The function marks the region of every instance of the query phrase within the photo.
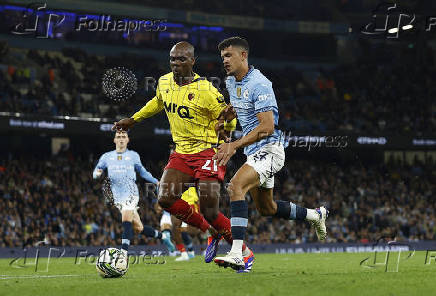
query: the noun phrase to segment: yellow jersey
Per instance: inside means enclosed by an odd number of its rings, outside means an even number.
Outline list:
[[[192,82],[184,85],[179,85],[174,81],[173,72],[160,76],[156,90],[156,96],[149,101],[144,107],[131,117],[137,122],[154,115],[165,109],[166,114],[169,121],[172,138],[176,146],[175,152],[185,154],[194,154],[210,148],[217,144],[218,138],[214,128],[221,111],[227,106],[222,95],[209,81],[196,74]],[[236,118],[232,123],[233,129],[236,127]]]

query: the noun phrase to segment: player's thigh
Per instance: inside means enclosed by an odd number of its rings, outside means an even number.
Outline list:
[[[193,177],[180,171],[175,169],[170,168],[165,170],[162,176],[159,186],[159,200],[164,199],[176,199],[180,198],[180,197],[183,192],[186,185],[194,182]],[[161,204],[164,208],[166,207]]]
[[[251,189],[259,186],[259,177],[258,173],[254,169],[254,168],[247,164],[244,164],[236,173],[231,180],[228,189],[227,187],[231,200],[242,200],[245,198],[245,194]]]
[[[255,188],[250,189],[249,191],[259,213],[263,216],[271,216],[275,214],[277,210],[277,205],[275,201],[273,199],[273,188],[253,187]]]

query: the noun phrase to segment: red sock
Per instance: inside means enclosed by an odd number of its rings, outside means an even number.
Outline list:
[[[211,222],[211,224],[223,237],[231,246],[233,242],[231,230],[231,223],[229,219],[220,212],[215,220]],[[247,248],[244,242],[243,245],[242,249],[243,251]]]
[[[184,244],[176,244],[176,247],[178,251],[182,252],[186,252],[186,250]]]
[[[219,213],[216,219],[210,223],[223,237],[227,242],[231,245],[233,241],[232,237],[230,220],[220,212]]]
[[[179,219],[183,221],[192,226],[199,228],[203,232],[207,231],[210,226],[208,222],[204,218],[203,216],[195,212],[191,206],[185,201],[179,198],[170,208],[164,209],[175,216]]]

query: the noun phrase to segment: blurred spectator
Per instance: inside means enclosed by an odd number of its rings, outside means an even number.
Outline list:
[[[275,191],[275,199],[288,200],[312,208],[324,203],[328,206],[331,214],[328,220],[329,234],[327,242],[363,242],[374,241],[382,235],[393,237],[399,240],[415,241],[436,239],[436,205],[434,201],[436,178],[432,164],[424,164],[417,161],[412,166],[402,166],[394,162],[384,165],[363,167],[362,165],[343,165],[339,166],[326,162],[303,160],[294,160],[277,175]],[[28,159],[5,161],[0,162],[0,226],[1,232],[0,247],[24,246],[47,240],[52,245],[68,246],[91,245],[119,245],[122,230],[118,210],[105,204],[101,191],[101,183],[92,181],[91,174],[94,165],[91,161],[68,157],[65,151],[58,156],[47,159]],[[295,243],[313,242],[317,241],[315,233],[308,224],[261,217],[248,196],[250,219],[247,238],[250,243],[290,242]],[[158,226],[160,217],[154,212],[151,200],[143,196],[140,202],[140,214],[145,224]],[[220,201],[223,213],[229,213],[229,198],[224,194]],[[136,243],[157,243],[154,239],[135,237]],[[232,176],[236,168],[232,161],[229,165],[227,176]],[[158,176],[164,164],[163,160],[158,162],[161,168],[154,173]],[[194,241],[197,243],[204,242],[201,236]]]
[[[350,65],[339,65],[331,70],[320,69],[316,72],[299,72],[291,68],[281,69],[259,68],[272,81],[278,102],[282,129],[297,131],[331,131],[364,132],[369,134],[414,132],[419,134],[436,130],[436,117],[434,112],[436,101],[432,99],[436,94],[436,86],[429,77],[436,77],[436,69],[432,63],[420,64],[406,55],[399,55],[396,60],[384,62],[373,59],[366,59]],[[43,53],[36,50],[30,50],[23,54],[23,65],[5,64],[0,66],[0,110],[5,111],[49,115],[64,115],[84,117],[103,117],[112,119],[129,116],[143,106],[146,100],[154,96],[154,90],[150,87],[138,90],[136,95],[125,102],[117,102],[104,97],[101,90],[101,78],[105,70],[117,66],[123,66],[134,70],[142,85],[142,77],[152,77],[156,79],[170,70],[166,64],[150,58],[125,55],[121,57],[97,57],[75,49],[65,49],[60,53]],[[197,72],[208,77],[222,77],[221,64],[199,61],[196,65]],[[151,118],[151,124],[167,126],[166,118],[162,117]]]

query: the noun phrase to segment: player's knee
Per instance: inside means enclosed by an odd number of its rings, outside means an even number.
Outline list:
[[[142,226],[144,225],[135,225],[133,229],[136,235],[137,234],[138,234],[142,232],[144,227]]]
[[[231,180],[226,189],[228,193],[231,198],[236,195],[237,195],[242,191],[241,189],[241,185],[237,182],[233,180]]]
[[[167,209],[169,208],[173,205],[174,201],[168,198],[160,198],[158,201],[159,207],[160,205],[163,209]]]

